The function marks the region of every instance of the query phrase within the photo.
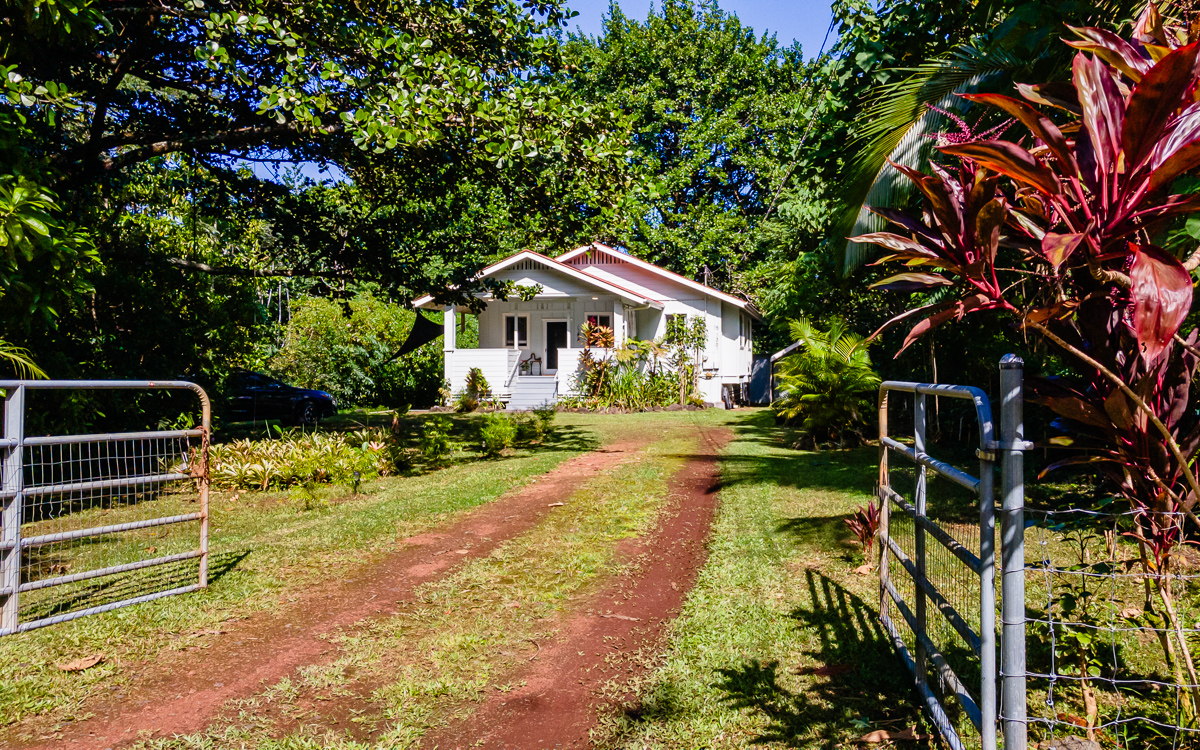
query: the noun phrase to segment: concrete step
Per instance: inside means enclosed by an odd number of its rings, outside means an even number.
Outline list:
[[[557,389],[556,378],[551,376],[517,376],[511,384],[511,396],[507,406],[509,410],[530,409],[538,407],[556,401]]]

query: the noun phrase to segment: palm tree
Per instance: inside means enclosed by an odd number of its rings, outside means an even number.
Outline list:
[[[873,369],[868,353],[869,340],[850,331],[843,319],[833,318],[827,330],[816,329],[807,319],[794,320],[789,323],[792,338],[801,345],[799,350],[780,360],[779,384],[783,395],[774,405],[779,415],[787,420],[799,423],[804,433],[800,443],[814,448],[816,443],[834,440],[846,448],[848,438],[861,443],[860,428],[873,407],[875,393],[881,381]]]

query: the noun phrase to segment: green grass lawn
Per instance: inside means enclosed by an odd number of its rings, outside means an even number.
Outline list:
[[[877,449],[807,453],[791,450],[789,431],[775,426],[769,411],[743,412],[722,461],[720,507],[713,534],[709,560],[677,623],[661,667],[640,681],[637,700],[622,714],[607,718],[592,740],[603,748],[740,748],[759,743],[782,747],[829,748],[843,746],[874,728],[897,729],[921,722],[906,675],[881,632],[876,618],[877,579],[853,572],[863,561],[842,519],[869,500],[876,475]]]

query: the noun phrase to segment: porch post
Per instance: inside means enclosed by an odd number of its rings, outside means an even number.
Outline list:
[[[452,375],[452,369],[453,353],[456,347],[457,313],[455,305],[451,304],[444,307],[443,334],[444,369],[444,378],[452,383],[451,387],[453,388]]]
[[[613,317],[614,348],[619,348],[624,342],[624,304],[622,299],[618,297],[614,302]]]

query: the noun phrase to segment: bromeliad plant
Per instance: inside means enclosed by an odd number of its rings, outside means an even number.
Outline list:
[[[1076,53],[1070,82],[1016,87],[1021,98],[986,93],[966,97],[1019,122],[1019,140],[969,140],[937,147],[948,162],[931,166],[932,176],[898,165],[924,196],[925,211],[922,219],[880,210],[901,231],[876,233],[855,238],[890,251],[880,262],[902,261],[911,269],[879,282],[879,287],[907,291],[939,291],[941,299],[895,318],[922,317],[905,338],[904,347],[937,326],[983,310],[1002,311],[1064,353],[1078,375],[1073,382],[1033,382],[1032,397],[1062,417],[1078,454],[1052,465],[1089,464],[1109,478],[1137,515],[1136,535],[1151,541],[1169,537],[1162,527],[1191,517],[1200,492],[1194,461],[1200,444],[1196,396],[1191,387],[1198,363],[1197,332],[1179,333],[1192,306],[1192,273],[1200,263],[1200,249],[1191,252],[1172,241],[1187,214],[1200,210],[1200,194],[1184,192],[1185,177],[1200,167],[1200,26],[1175,27],[1151,3],[1136,22],[1131,41],[1099,28],[1072,29]],[[1191,685],[1197,682],[1186,640],[1178,638]],[[1194,695],[1192,717],[1200,698]]]

